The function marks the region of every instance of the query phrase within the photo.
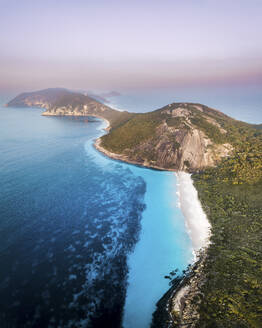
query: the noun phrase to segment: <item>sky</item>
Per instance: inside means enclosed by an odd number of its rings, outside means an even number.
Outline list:
[[[59,86],[74,89],[124,90],[130,88],[142,88],[222,84],[262,84],[262,0],[157,0],[135,0],[129,1],[119,0],[0,0],[0,90],[15,90],[28,91],[42,88]]]

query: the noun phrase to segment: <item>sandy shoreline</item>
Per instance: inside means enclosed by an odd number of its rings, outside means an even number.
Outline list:
[[[185,224],[191,239],[194,252],[197,254],[199,250],[208,246],[209,242],[211,225],[210,224],[198,198],[198,194],[193,184],[190,174],[185,172],[180,171],[176,173],[177,178],[178,182],[177,184],[178,188],[179,206],[182,212],[185,219]]]
[[[129,160],[126,156],[113,153],[108,151],[101,146],[101,138],[97,138],[94,144],[94,147],[105,155],[113,159],[148,168],[167,171],[174,171],[177,178],[177,191],[179,202],[178,206],[179,206],[184,217],[186,228],[192,242],[193,252],[193,259],[192,263],[194,267],[198,266],[199,269],[197,274],[191,277],[185,277],[177,287],[173,291],[167,302],[167,310],[171,318],[173,312],[179,313],[182,318],[183,314],[185,301],[188,298],[192,298],[197,292],[197,282],[203,278],[201,275],[201,267],[203,266],[203,262],[205,258],[206,250],[210,242],[211,226],[203,209],[199,200],[197,191],[193,184],[193,180],[191,178],[191,174],[181,171],[177,172],[174,170],[161,168],[161,167],[152,166],[148,163],[140,163]],[[110,127],[110,123],[104,119],[107,123],[105,130],[109,131]],[[190,309],[192,315],[197,316],[194,310]]]
[[[94,147],[99,151],[105,155],[113,159],[140,166],[163,171],[171,171],[175,172],[177,179],[177,192],[179,200],[179,207],[180,207],[185,220],[185,224],[188,232],[191,239],[194,253],[194,260],[196,260],[197,253],[202,249],[207,247],[209,243],[211,225],[210,224],[198,198],[198,194],[196,189],[193,184],[193,180],[191,178],[191,174],[181,171],[176,171],[172,169],[167,169],[157,166],[153,166],[146,162],[142,163],[130,160],[127,156],[114,153],[108,151],[101,146],[101,138],[95,139]],[[103,130],[109,131],[110,127],[110,123],[107,119],[101,118],[108,124]]]
[[[178,181],[177,186],[178,190],[179,206],[185,219],[185,224],[188,232],[192,241],[193,249],[196,256],[199,250],[208,246],[209,242],[211,225],[210,224],[198,198],[197,190],[195,188],[190,174],[185,172],[179,171],[178,172],[172,169],[167,169],[157,166],[153,166],[146,162],[142,163],[130,160],[126,156],[110,152],[105,149],[101,146],[101,138],[97,138],[93,146],[99,151],[111,158],[132,164],[140,166],[159,170],[164,171],[171,171],[175,172]],[[107,132],[110,128],[110,123],[107,119],[103,119],[108,125],[104,128]]]
[[[198,267],[200,269],[205,258],[205,253],[210,241],[211,231],[210,233],[211,226],[198,198],[198,194],[196,189],[193,184],[190,173],[181,172],[176,173],[178,182],[177,185],[178,189],[177,193],[179,198],[179,205],[185,220],[185,224],[191,240],[193,249],[193,264],[199,260]],[[197,275],[185,279],[190,281],[186,285],[183,279],[181,283],[173,292],[168,302],[168,306],[170,315],[172,317],[171,312],[176,312],[181,316],[184,309],[185,301],[191,293],[190,298],[197,292],[197,280],[201,280],[201,273],[199,269]],[[193,315],[197,315],[195,312]]]

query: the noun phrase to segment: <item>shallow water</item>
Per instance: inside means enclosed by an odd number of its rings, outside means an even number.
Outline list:
[[[141,168],[111,160],[102,155],[93,148],[93,140],[103,133],[100,128],[105,124],[95,118],[86,123],[84,118],[71,118],[41,117],[41,109],[15,108],[0,108],[0,148],[1,164],[0,179],[1,183],[0,196],[0,289],[1,293],[0,308],[0,326],[51,327],[104,327],[120,327],[125,304],[124,323],[126,327],[148,327],[150,322],[155,303],[168,288],[168,284],[163,276],[176,267],[183,269],[191,257],[191,245],[180,210],[176,207],[175,176],[169,172],[160,172]],[[135,309],[134,316],[131,309]]]
[[[142,227],[139,241],[136,245],[134,251],[128,258],[129,274],[127,293],[123,323],[125,328],[141,328],[148,327],[151,320],[151,316],[155,309],[156,302],[163,296],[164,292],[168,290],[168,280],[163,278],[173,270],[178,268],[180,272],[193,260],[191,240],[185,230],[185,221],[178,206],[178,201],[176,191],[176,186],[177,182],[175,174],[171,172],[165,172],[155,171],[143,168],[133,167],[132,171],[138,175],[141,175],[145,181],[147,186],[147,191],[145,197],[146,208],[143,214],[141,225]]]

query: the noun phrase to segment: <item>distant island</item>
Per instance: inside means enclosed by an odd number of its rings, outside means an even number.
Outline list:
[[[174,273],[170,274],[171,288],[160,301],[151,327],[261,327],[262,314],[261,310],[262,290],[262,254],[261,250],[262,228],[262,134],[261,125],[253,125],[233,119],[219,111],[200,104],[192,103],[173,103],[154,111],[142,114],[115,110],[89,96],[59,88],[21,94],[8,103],[7,107],[40,107],[46,109],[41,115],[50,116],[95,116],[109,121],[108,133],[96,141],[96,148],[113,158],[157,169],[190,172],[199,196],[203,208],[212,226],[211,242],[208,248],[199,254],[198,261],[181,277],[176,277]]]

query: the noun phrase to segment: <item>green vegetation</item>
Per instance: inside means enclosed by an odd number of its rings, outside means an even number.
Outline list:
[[[217,126],[213,124],[208,122],[201,114],[197,113],[197,115],[193,115],[195,116],[191,118],[191,123],[201,130],[214,142],[218,144],[221,144],[227,142],[227,138],[220,130]]]
[[[142,114],[131,114],[132,116],[128,117],[126,121],[112,129],[109,134],[102,137],[102,146],[111,151],[117,153],[122,153],[125,149],[129,149],[136,146],[142,142],[146,140],[155,136],[156,127],[160,125],[162,121],[165,116],[158,111]]]
[[[229,138],[228,134],[223,134],[217,126],[207,121],[205,117],[219,121],[221,125],[228,125],[227,121],[231,119],[233,127],[236,121],[224,115],[205,106],[197,104],[188,104],[174,103],[152,112],[141,114],[133,114],[125,112],[118,116],[112,120],[112,129],[109,134],[102,137],[102,146],[111,151],[117,153],[122,153],[126,150],[129,150],[137,146],[148,139],[155,138],[157,134],[156,128],[162,123],[166,123],[168,127],[189,131],[191,123],[197,128],[200,129],[214,142],[218,144],[221,143],[228,142]],[[172,111],[180,108],[184,108],[188,110],[189,120],[182,116],[178,117],[172,117]],[[205,109],[204,114],[193,106],[200,106]],[[175,140],[174,151],[180,147]],[[174,142],[174,137],[170,134],[170,141]],[[140,155],[142,158],[142,152]]]
[[[260,328],[262,320],[262,198],[262,142],[261,131],[248,128],[243,130],[243,123],[240,125],[243,133],[239,134],[239,130],[235,126],[239,140],[233,157],[224,161],[216,168],[207,169],[203,172],[192,175],[202,204],[212,225],[212,233],[211,242],[204,265],[205,283],[200,287],[201,291],[200,297],[201,301],[199,310],[200,318],[197,327],[206,328],[204,327],[220,328],[234,327],[238,328],[245,327]]]
[[[109,118],[111,130],[115,129],[123,125],[135,115],[134,113],[130,113],[126,111],[122,111],[124,112],[118,112],[113,114],[115,115],[111,115],[110,120]]]
[[[225,170],[223,179],[234,184],[243,183],[244,179],[248,178],[249,183],[255,181],[260,174],[259,170],[253,170],[252,167],[259,168],[260,163],[259,159],[260,155],[258,145],[254,140],[261,134],[261,126],[249,124],[235,120],[218,111],[199,104],[185,103],[174,103],[152,112],[142,114],[112,111],[109,117],[111,128],[110,133],[101,138],[101,146],[114,153],[125,155],[130,159],[142,163],[146,161],[149,165],[172,169],[180,168],[183,163],[180,163],[181,155],[187,146],[189,133],[195,129],[201,130],[214,143],[205,146],[206,150],[210,147],[215,150],[217,145],[227,143],[233,146],[235,150],[234,159],[226,160],[227,164],[221,170]],[[185,160],[184,167],[189,171],[193,171],[192,166],[195,170],[198,165],[201,166],[200,162]],[[199,138],[191,133],[197,145]],[[219,159],[220,153],[217,158],[215,151],[212,154],[216,161]],[[195,151],[201,150],[201,147]]]
[[[231,141],[234,147],[234,153],[232,157],[223,160],[217,168],[209,169],[205,170],[202,175],[202,179],[207,179],[211,173],[218,182],[227,182],[234,185],[243,184],[253,184],[259,181],[262,176],[262,132],[248,127],[244,129],[242,125],[239,129],[234,128],[234,134],[231,127],[230,135]]]
[[[233,155],[221,161],[217,167],[209,168],[192,175],[202,205],[212,226],[211,243],[207,251],[205,260],[199,261],[204,265],[199,272],[197,265],[192,268],[190,272],[185,274],[183,284],[189,283],[190,276],[199,275],[196,279],[199,283],[198,288],[195,283],[192,291],[196,293],[188,302],[193,309],[197,309],[200,319],[191,317],[185,318],[195,323],[197,328],[260,328],[262,320],[262,187],[262,134],[261,125],[252,125],[234,120],[218,112],[203,107],[203,113],[199,111],[191,105],[186,108],[191,111],[191,123],[202,130],[209,138],[217,143],[228,142],[234,147]],[[154,315],[155,327],[165,327],[170,326],[170,318],[166,310],[171,290],[159,304],[161,305]],[[173,327],[179,327],[180,318],[178,313],[173,313]],[[209,118],[218,123],[223,130],[209,122]],[[169,124],[175,126],[179,123],[175,120],[170,120]],[[165,277],[172,282],[173,274]],[[189,161],[183,161],[186,167],[190,166]],[[161,319],[164,324],[160,324]]]
[[[166,119],[166,122],[169,127],[173,127],[178,129],[180,128],[184,128],[188,130],[191,128],[186,124],[186,123],[185,119],[182,117],[170,117]]]

